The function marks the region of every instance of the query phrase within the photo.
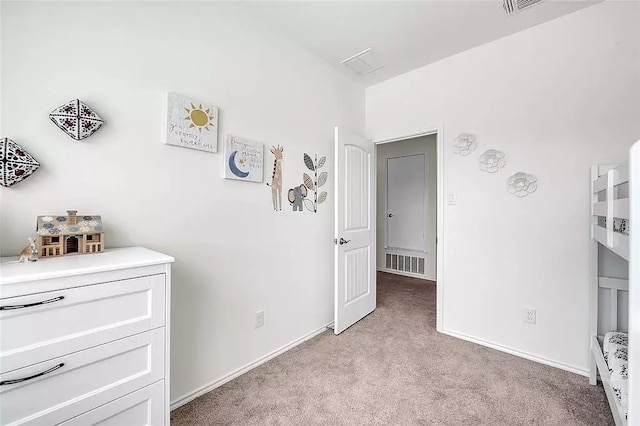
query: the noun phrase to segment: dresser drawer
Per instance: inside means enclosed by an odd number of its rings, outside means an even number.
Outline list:
[[[165,350],[164,327],[89,349],[0,375],[0,425],[54,425],[86,412],[162,379],[164,375]],[[26,377],[31,379],[18,382]]]
[[[149,276],[23,296],[0,299],[0,374],[20,368],[152,329],[163,326],[165,322],[165,274]]]
[[[164,381],[160,381],[97,408],[93,410],[62,423],[58,426],[92,426],[96,425],[105,426],[160,426],[165,424],[164,395]]]

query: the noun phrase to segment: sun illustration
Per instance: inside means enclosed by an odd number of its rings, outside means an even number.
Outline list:
[[[191,102],[191,108],[185,108],[188,115],[183,119],[191,121],[190,127],[196,127],[200,132],[203,128],[209,131],[209,126],[214,127],[214,124],[210,121],[214,119],[214,117],[209,115],[210,109],[204,110],[201,104],[197,107]]]

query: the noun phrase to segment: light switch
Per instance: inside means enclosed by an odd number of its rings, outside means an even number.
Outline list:
[[[449,193],[448,196],[448,204],[451,205],[456,205],[457,201],[457,195],[454,193]]]

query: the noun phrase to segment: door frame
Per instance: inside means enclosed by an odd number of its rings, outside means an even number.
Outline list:
[[[379,139],[373,139],[374,145],[396,142],[436,134],[437,166],[436,223],[436,290],[437,297],[436,306],[436,330],[442,333],[444,328],[443,323],[444,314],[443,310],[444,302],[444,287],[445,283],[444,268],[444,203],[445,199],[444,194],[444,156],[443,125],[427,126],[424,130],[418,132]],[[374,162],[377,168],[377,148],[374,152]],[[377,211],[377,206],[374,199],[374,204],[371,208]],[[377,189],[377,171],[374,176],[376,180],[375,185]]]

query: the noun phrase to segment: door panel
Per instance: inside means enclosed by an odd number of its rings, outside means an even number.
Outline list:
[[[353,302],[362,296],[368,295],[370,291],[370,265],[369,263],[371,258],[370,247],[365,247],[352,250],[345,250],[345,281],[347,285],[345,287],[345,306]]]
[[[418,251],[426,251],[425,234],[425,158],[423,154],[391,158],[387,159],[387,246],[391,248]]]
[[[335,290],[334,331],[337,335],[374,310],[376,305],[375,246],[375,217],[372,211],[375,204],[374,177],[374,147],[372,142],[358,135],[336,128],[335,133],[335,202],[334,206],[335,222]]]
[[[369,228],[370,223],[369,204],[363,201],[368,200],[370,195],[369,188],[371,161],[371,154],[360,147],[356,146],[347,145],[344,147],[345,159],[345,231],[365,230]]]

